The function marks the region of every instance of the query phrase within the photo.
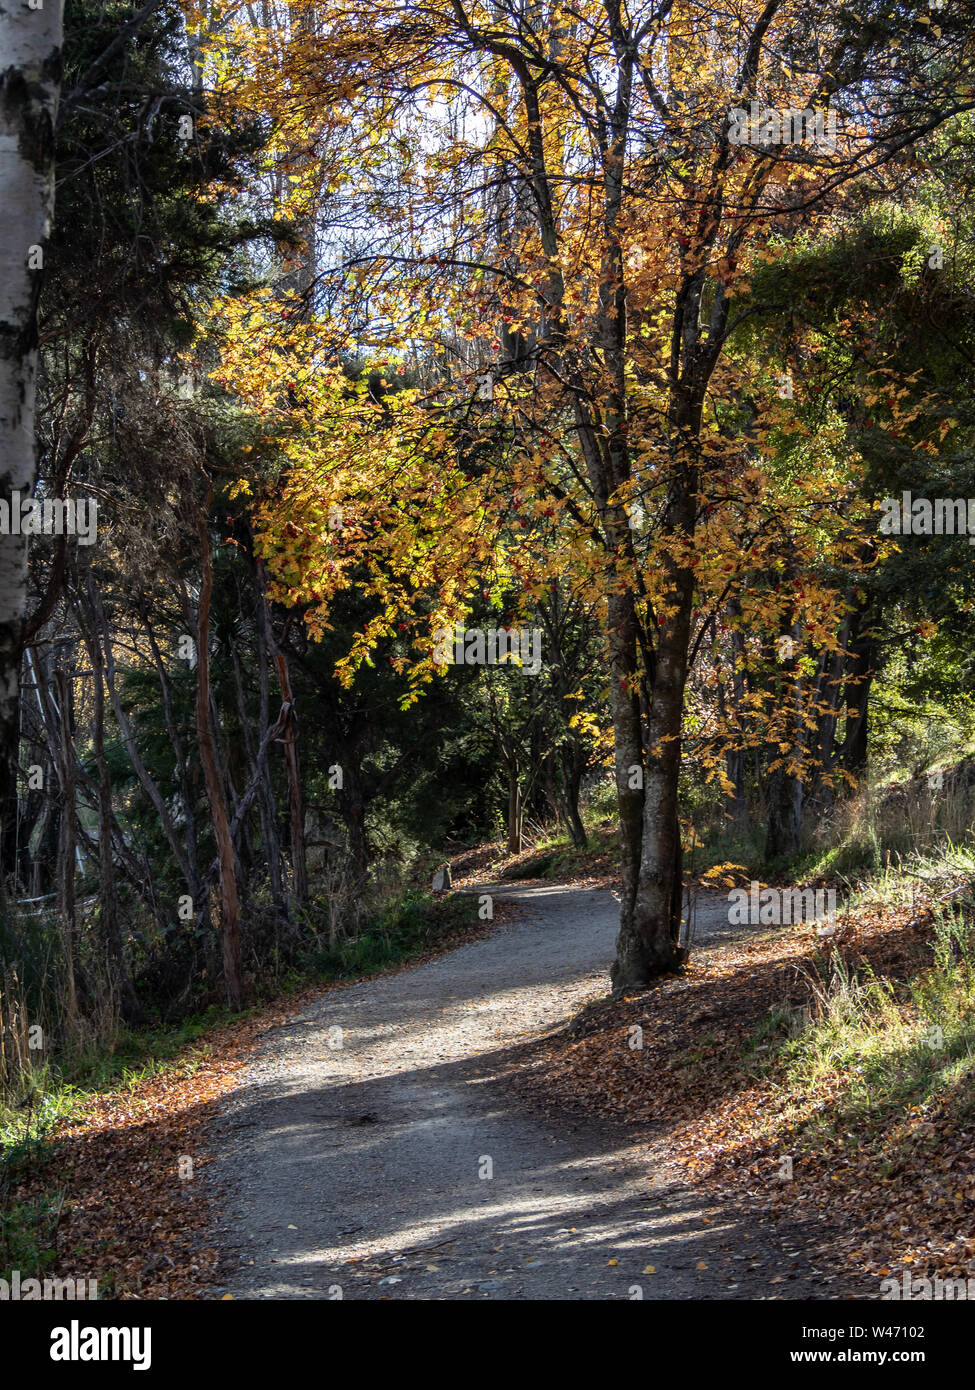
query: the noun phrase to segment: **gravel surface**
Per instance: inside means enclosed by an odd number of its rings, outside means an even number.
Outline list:
[[[816,1228],[765,1226],[737,1205],[732,1211],[695,1192],[667,1162],[665,1145],[612,1126],[546,1121],[514,1097],[500,1075],[513,1047],[567,1020],[586,1000],[606,994],[619,904],[610,890],[547,885],[478,887],[519,902],[519,910],[485,937],[410,970],[326,992],[287,1026],[270,1030],[223,1111],[209,1182],[215,1185],[217,1224],[210,1241],[223,1253],[223,1285],[213,1295],[261,1299],[635,1299],[837,1298],[840,1284],[810,1253],[823,1234]],[[697,909],[693,940],[715,943],[730,935],[724,899],[711,899]]]

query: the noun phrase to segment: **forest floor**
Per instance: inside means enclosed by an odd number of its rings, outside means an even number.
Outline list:
[[[679,1156],[661,1115],[599,1117],[592,1094],[580,1095],[573,1031],[606,994],[619,906],[608,886],[539,883],[464,885],[514,903],[489,933],[421,966],[310,997],[288,1022],[264,1032],[224,1099],[203,1181],[215,1217],[207,1238],[221,1258],[207,1297],[317,1299],[827,1299],[877,1296],[877,1283],[856,1264],[832,1258],[841,1236],[828,1210],[777,1206],[694,1179]],[[656,1023],[680,1053],[701,1040],[699,987],[755,930],[729,927],[725,897],[698,898],[691,971],[639,999],[649,1046],[634,1051],[630,1024],[614,1034],[620,1067],[639,1057],[653,1066]],[[620,1089],[604,1055],[589,1090]]]

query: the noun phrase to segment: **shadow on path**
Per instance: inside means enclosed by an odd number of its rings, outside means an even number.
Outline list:
[[[224,1251],[225,1289],[238,1298],[575,1299],[832,1298],[852,1292],[835,1270],[816,1265],[817,1226],[759,1226],[745,1210],[721,1208],[689,1187],[657,1154],[618,1126],[545,1120],[513,1097],[502,1076],[524,1042],[565,1021],[584,1001],[605,992],[619,909],[610,891],[548,886],[482,887],[523,903],[523,914],[479,940],[409,971],[331,991],[306,1008],[293,1024],[271,1031],[224,1113],[211,1177],[221,1192],[217,1245]],[[721,899],[698,910],[697,942],[727,933],[726,905]]]

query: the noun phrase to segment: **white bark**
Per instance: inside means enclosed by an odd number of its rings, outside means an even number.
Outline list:
[[[54,133],[61,78],[62,0],[33,0],[43,6],[34,10],[23,0],[0,0],[0,504],[0,528],[5,531],[12,491],[30,495],[36,475],[34,410],[37,363],[37,303],[41,271],[35,248],[45,248],[54,208]],[[18,676],[26,601],[26,536],[0,533],[0,757],[10,759],[15,738]]]

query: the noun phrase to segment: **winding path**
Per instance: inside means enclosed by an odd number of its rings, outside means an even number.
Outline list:
[[[759,1227],[739,1209],[725,1210],[699,1195],[667,1164],[665,1151],[612,1126],[546,1121],[514,1098],[499,1076],[511,1048],[567,1020],[586,999],[605,994],[619,907],[609,890],[533,885],[490,889],[520,902],[519,912],[480,939],[408,971],[326,992],[287,1026],[267,1033],[220,1122],[210,1180],[217,1186],[218,1225],[211,1238],[224,1253],[224,1283],[214,1296],[274,1299],[645,1299],[830,1298],[839,1290],[813,1262],[816,1232]],[[716,942],[731,935],[723,899],[698,910],[694,940]]]

